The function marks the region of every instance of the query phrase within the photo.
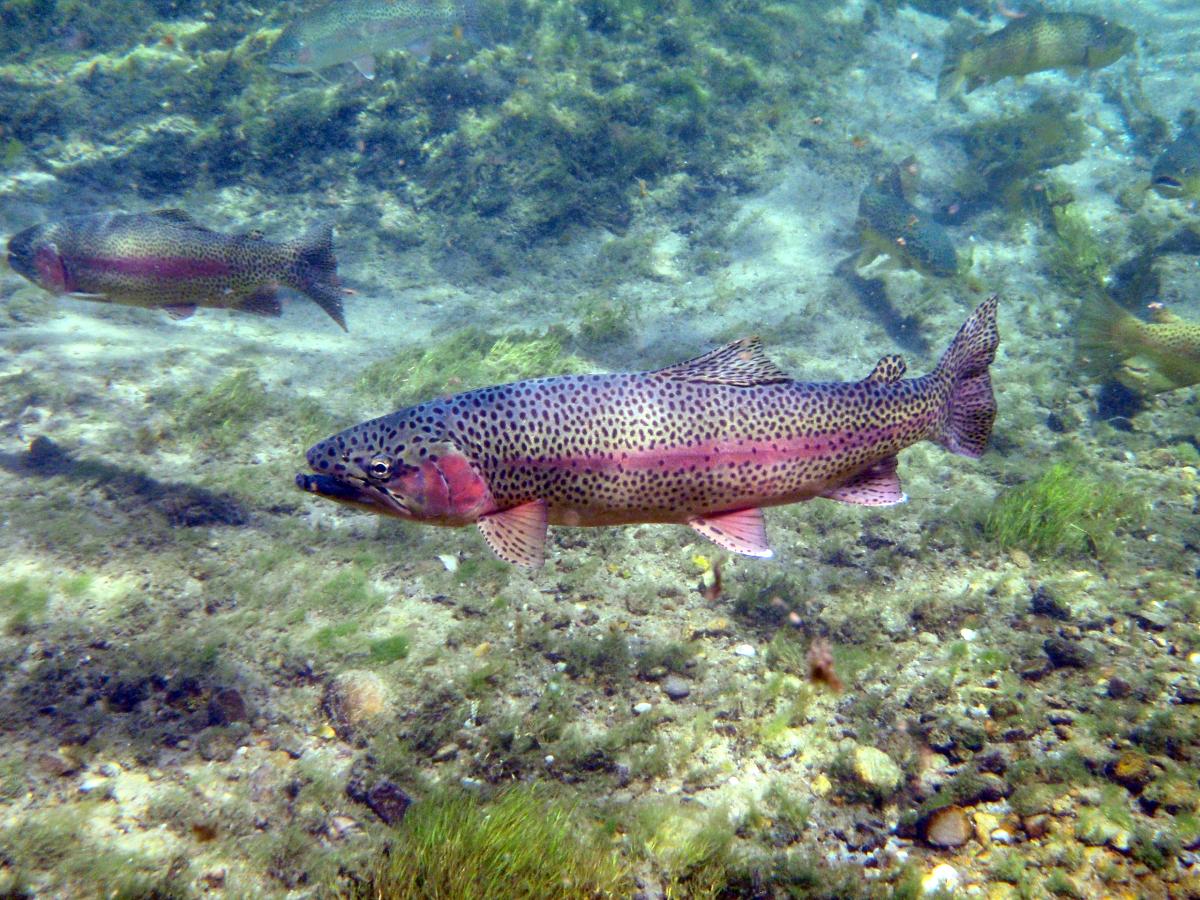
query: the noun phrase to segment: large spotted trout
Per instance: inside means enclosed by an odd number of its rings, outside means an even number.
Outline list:
[[[297,475],[297,485],[305,491],[376,512],[441,526],[477,525],[496,555],[510,562],[534,568],[543,562],[547,524],[581,526],[662,523],[686,524],[725,549],[750,556],[770,557],[761,508],[823,497],[868,506],[890,505],[905,500],[897,475],[897,452],[917,442],[931,439],[954,453],[977,458],[986,447],[996,410],[988,369],[998,346],[995,296],[970,315],[932,373],[906,380],[903,359],[886,355],[866,378],[858,382],[808,383],[793,380],[766,357],[757,338],[742,339],[686,362],[651,372],[550,377],[485,388],[433,400],[360,424],[316,444],[306,454],[312,473]]]
[[[260,315],[281,316],[277,287],[283,286],[301,292],[318,304],[341,328],[346,329],[330,225],[320,226],[295,241],[275,243],[256,233],[229,236],[206,228],[183,211],[169,209],[146,213],[109,213],[71,217],[27,229],[10,238],[7,248],[10,267],[47,291],[82,299],[161,309],[178,319],[192,314],[198,306],[235,309]]]

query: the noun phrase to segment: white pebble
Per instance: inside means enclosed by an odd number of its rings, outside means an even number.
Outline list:
[[[640,715],[650,712],[653,708],[652,704],[643,701],[638,703],[633,706],[633,710],[635,714]]]
[[[449,573],[453,573],[457,571],[459,567],[459,562],[456,556],[449,554],[439,554],[438,558]]]
[[[942,893],[953,893],[960,885],[961,879],[956,869],[951,865],[944,863],[937,866],[925,876],[922,882],[922,892],[927,895]]]
[[[747,643],[741,643],[733,648],[733,653],[736,655],[749,658],[755,657],[757,652],[754,646]]]
[[[978,632],[969,628],[964,628],[959,632],[962,639],[969,642],[975,640],[978,636]]]

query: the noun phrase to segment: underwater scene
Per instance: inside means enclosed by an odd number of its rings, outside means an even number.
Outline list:
[[[1192,0],[283,0],[0,0],[0,854],[0,896],[16,898],[1200,898],[1200,6]]]

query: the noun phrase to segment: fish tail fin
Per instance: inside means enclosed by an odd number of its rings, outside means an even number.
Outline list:
[[[962,326],[936,367],[935,376],[948,382],[949,390],[942,425],[934,439],[951,452],[970,457],[979,457],[985,450],[997,410],[989,373],[999,342],[999,334],[996,321],[998,295],[992,295],[977,308]]]
[[[312,299],[344,330],[348,330],[346,325],[341,297],[342,291],[337,272],[337,263],[333,250],[333,226],[327,223],[316,227],[294,242],[294,284],[290,285]]]
[[[940,100],[949,98],[958,95],[962,90],[966,82],[966,75],[963,70],[962,59],[961,55],[948,55],[939,74],[936,91],[936,97]]]
[[[1136,327],[1137,321],[1135,317],[1102,292],[1095,291],[1081,301],[1076,326],[1076,358],[1081,367],[1087,374],[1098,377],[1111,376],[1127,354],[1129,341],[1131,326]]]

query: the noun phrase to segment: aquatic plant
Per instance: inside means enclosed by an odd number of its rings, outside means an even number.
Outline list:
[[[1045,196],[1050,215],[1052,234],[1042,245],[1042,256],[1049,276],[1071,295],[1085,297],[1104,288],[1105,279],[1117,259],[1112,244],[1101,239],[1065,190],[1053,185],[1046,185]]]
[[[35,619],[41,616],[49,605],[51,593],[45,585],[36,585],[28,578],[22,578],[15,581],[0,583],[0,615],[4,616],[4,631],[9,634],[19,634],[27,631]]]
[[[398,900],[449,900],[463,896],[501,897],[525,900],[629,895],[634,889],[628,868],[616,851],[605,846],[599,833],[587,827],[578,808],[557,799],[546,790],[522,786],[509,789],[490,803],[468,794],[445,791],[414,803],[366,880],[354,895],[363,898],[384,896]]]
[[[198,389],[182,396],[173,406],[174,429],[178,435],[195,435],[203,445],[225,449],[245,437],[251,426],[262,421],[277,408],[264,383],[252,369],[240,369],[224,377],[211,387]]]
[[[1075,114],[1078,99],[1043,96],[1022,112],[974,122],[961,134],[970,165],[958,176],[955,186],[957,194],[968,202],[998,205],[1023,217],[1027,213],[1033,178],[1048,169],[1077,161],[1087,146],[1085,128],[1081,117]]]
[[[454,333],[448,338],[427,349],[416,347],[406,349],[387,359],[371,364],[358,377],[355,388],[377,402],[397,407],[409,405],[441,395],[487,385],[546,375],[588,371],[582,360],[563,353],[560,338],[553,332],[536,335],[495,336],[473,327]]]
[[[984,515],[980,524],[985,537],[1006,549],[1018,548],[1041,556],[1090,554],[1103,557],[1115,551],[1114,533],[1116,529],[1135,525],[1144,514],[1144,505],[1119,485],[1111,481],[1083,474],[1070,464],[1063,462],[1052,466],[1035,479],[1002,492]]]

